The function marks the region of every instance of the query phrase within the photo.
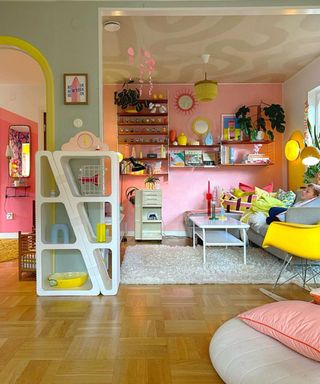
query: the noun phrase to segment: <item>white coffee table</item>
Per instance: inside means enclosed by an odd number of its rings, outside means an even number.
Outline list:
[[[207,216],[191,216],[190,219],[193,224],[193,246],[195,249],[196,243],[196,235],[203,241],[203,263],[206,263],[206,246],[242,246],[244,253],[244,264],[246,264],[246,242],[247,236],[246,231],[249,227],[249,225],[241,222],[233,218],[229,217],[225,217],[224,220],[220,219],[216,220],[212,220]],[[243,240],[239,239],[227,231],[230,229],[238,229],[242,232],[243,236]]]

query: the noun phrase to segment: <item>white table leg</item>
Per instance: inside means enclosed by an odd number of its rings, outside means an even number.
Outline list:
[[[205,232],[205,228],[202,228],[203,246],[203,264],[207,263],[206,262],[206,241]]]
[[[244,252],[244,263],[246,266],[246,241],[247,241],[246,237],[247,237],[246,233],[246,229],[242,229],[243,233],[243,240],[244,246],[243,244]]]
[[[193,221],[193,248],[195,248],[195,224]]]

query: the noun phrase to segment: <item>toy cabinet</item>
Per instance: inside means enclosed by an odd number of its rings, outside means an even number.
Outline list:
[[[129,107],[125,109],[118,109],[117,117],[118,133],[118,142],[120,152],[124,154],[124,158],[121,167],[121,173],[125,175],[132,175],[130,167],[131,166],[129,157],[133,157],[139,162],[145,164],[147,168],[145,172],[139,173],[135,173],[135,175],[152,173],[165,176],[168,172],[168,103],[167,99],[160,99],[152,100],[147,99],[139,101],[143,104],[143,109],[138,113],[135,108]]]
[[[109,151],[57,151],[52,153],[47,151],[41,151],[36,154],[36,226],[37,293],[42,296],[91,295],[113,295],[117,293],[120,280],[120,223],[119,200],[119,165],[117,153]],[[108,209],[108,231],[105,223],[105,213]]]
[[[162,240],[162,190],[137,190],[135,200],[135,240]]]

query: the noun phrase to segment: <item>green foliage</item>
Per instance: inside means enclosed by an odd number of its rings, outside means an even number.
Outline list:
[[[250,116],[250,107],[249,107],[244,105],[240,107],[236,113],[236,116],[238,120],[240,129],[248,136],[252,136],[252,131],[257,131],[261,130],[265,132],[268,136],[271,141],[274,139],[273,129],[282,134],[285,130],[285,114],[283,109],[280,104],[276,104],[266,105],[265,107],[261,108],[264,103],[261,102],[261,104],[252,106],[251,107],[258,107],[258,113],[254,116]],[[269,121],[272,129],[268,129],[266,123],[266,117]],[[264,113],[265,117],[261,115],[261,109]],[[254,132],[253,136],[256,136],[256,132]]]
[[[315,165],[309,166],[306,170],[304,174],[304,182],[307,184],[313,182],[313,180],[320,171],[320,162],[319,162]],[[310,137],[312,141],[312,145],[320,150],[320,133],[317,133],[317,130],[315,125],[313,129],[312,128],[309,119],[307,121],[308,130]]]
[[[320,161],[318,164],[314,165],[308,167],[304,174],[304,181],[307,185],[308,184],[313,182],[313,180],[320,171]]]
[[[146,183],[156,183],[157,181],[161,181],[160,180],[158,177],[151,175],[147,177],[144,181]]]
[[[274,129],[280,133],[284,133],[285,129],[285,114],[283,108],[278,104],[272,104],[269,106],[267,106],[263,108],[265,115],[269,120],[271,124],[271,128]]]

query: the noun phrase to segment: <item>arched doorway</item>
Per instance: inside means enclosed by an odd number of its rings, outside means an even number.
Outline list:
[[[29,43],[21,39],[15,37],[7,36],[0,36],[0,46],[4,46],[18,49],[24,52],[30,56],[38,63],[42,70],[45,79],[46,89],[46,106],[47,118],[46,122],[47,128],[47,149],[53,151],[55,148],[55,139],[54,116],[54,83],[52,71],[44,55],[36,48]]]
[[[5,119],[6,124],[20,124],[23,120],[31,128],[31,149],[34,148],[31,154],[33,169],[26,183],[28,190],[24,189],[23,192],[29,196],[29,200],[21,199],[10,199],[12,193],[11,184],[12,180],[8,178],[9,174],[2,155],[1,166],[5,167],[1,173],[1,198],[0,204],[1,208],[10,213],[7,219],[7,214],[1,218],[0,229],[3,238],[10,237],[19,231],[28,231],[34,221],[31,220],[33,216],[30,202],[34,195],[35,173],[34,154],[37,149],[37,147],[43,149],[43,147],[38,139],[38,134],[42,135],[38,129],[40,126],[40,108],[42,112],[46,111],[46,148],[49,150],[55,150],[54,117],[54,88],[52,71],[46,59],[41,52],[26,41],[14,37],[6,36],[0,36],[0,45],[1,51],[5,52],[3,58],[11,51],[9,62],[4,61],[5,65],[3,71],[5,74],[10,73],[11,63],[13,68],[12,74],[19,74],[19,65],[22,73],[26,68],[30,68],[30,74],[32,74],[32,66],[25,63],[34,63],[38,68],[38,73],[42,76],[43,91],[39,93],[32,93],[32,100],[35,96],[35,100],[42,94],[43,103],[39,109],[38,114],[39,119],[34,119],[37,107],[31,107],[31,103],[23,103],[23,94],[27,101],[30,90],[30,79],[21,82],[22,86],[21,91],[16,87],[12,94],[6,92],[6,96],[3,99],[3,106],[8,109],[2,109],[2,118]],[[19,76],[11,78],[9,76],[5,81],[10,79],[10,84],[14,84],[17,78],[21,80]],[[40,147],[34,145],[37,140]],[[28,81],[29,85],[28,92],[26,89]],[[24,119],[27,115],[30,121]],[[38,128],[36,126],[35,121],[38,121]],[[14,218],[13,221],[5,221]],[[28,57],[28,60],[22,58],[24,57]],[[16,89],[18,93],[16,97]],[[16,192],[14,189],[14,196]]]

